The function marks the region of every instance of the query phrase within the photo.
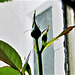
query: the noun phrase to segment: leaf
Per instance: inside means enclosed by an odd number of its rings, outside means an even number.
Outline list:
[[[24,65],[22,69],[22,74],[24,75],[24,74],[26,70],[29,74],[30,75],[31,75],[31,71],[30,67],[28,63],[28,61],[30,57],[31,51],[30,52],[28,55]]]
[[[0,0],[0,2],[11,1],[13,0]]]
[[[27,66],[26,71],[27,71],[29,75],[33,75],[31,73],[31,69],[29,64],[27,64]]]
[[[0,60],[3,61],[11,66],[16,69],[20,70],[22,66],[22,62],[20,56],[19,55],[14,48],[13,48],[8,44],[0,40]]]
[[[60,36],[65,35],[69,33],[75,26],[71,26],[67,28],[63,31],[63,32],[56,37],[57,38],[62,37]]]
[[[24,75],[25,72],[27,67],[28,61],[26,61],[22,69],[22,74]]]
[[[10,67],[6,67],[8,66],[0,68],[0,75],[21,75],[21,73],[17,70],[13,69],[15,68]]]
[[[59,38],[60,37],[67,34],[74,28],[75,28],[75,26],[71,26],[69,27],[62,32],[56,37],[52,39],[52,40],[47,43],[43,50],[44,50],[48,47],[53,44],[53,42]]]

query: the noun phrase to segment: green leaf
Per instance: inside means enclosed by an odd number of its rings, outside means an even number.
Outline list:
[[[20,56],[19,55],[14,48],[13,48],[8,44],[0,40],[0,60],[3,61],[11,66],[16,69],[20,70],[22,66],[22,62]]]
[[[27,71],[29,75],[33,75],[31,73],[31,69],[29,64],[27,64],[27,66],[26,71]]]
[[[63,35],[65,35],[69,33],[74,27],[75,29],[75,26],[71,26],[69,27],[62,32],[56,37],[52,39],[52,40],[47,43],[43,50],[44,50],[48,47],[53,44],[53,42]]]
[[[0,75],[21,75],[21,73],[17,70],[13,69],[15,68],[5,66],[5,67],[0,68]]]
[[[31,51],[30,52],[28,55],[24,65],[22,69],[22,74],[24,75],[24,74],[26,70],[29,74],[30,75],[31,75],[31,71],[30,67],[28,63],[28,61],[30,57]]]
[[[68,34],[74,27],[75,29],[75,26],[71,26],[67,28],[66,28],[63,32],[56,37],[57,38],[62,37],[60,36],[65,35]]]
[[[22,69],[22,74],[24,75],[25,72],[27,67],[28,61],[26,61]]]
[[[0,0],[0,2],[11,1],[13,0]]]

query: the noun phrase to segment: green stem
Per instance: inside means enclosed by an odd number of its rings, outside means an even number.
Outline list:
[[[36,41],[37,53],[36,51],[37,56],[38,68],[39,75],[43,75],[42,66],[42,61],[41,52],[39,51],[38,40],[36,40]]]
[[[37,55],[38,67],[39,75],[43,75],[42,70],[42,64],[41,53],[37,53]]]

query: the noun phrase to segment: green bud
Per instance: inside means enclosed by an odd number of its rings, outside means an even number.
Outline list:
[[[42,52],[47,43],[47,34],[49,30],[49,25],[47,29],[44,29],[47,31],[43,34],[42,39],[42,45],[41,52]]]
[[[47,32],[43,34],[42,41],[42,46],[45,46],[47,42]]]
[[[45,46],[47,43],[47,34],[49,30],[49,25],[48,28],[47,28],[45,33],[43,34],[42,39],[42,46]]]
[[[36,24],[36,22],[32,29],[31,35],[34,39],[38,39],[41,35],[41,31],[40,30]]]
[[[35,20],[36,10],[34,11],[33,20],[32,29],[31,36],[35,39],[37,39],[41,36],[41,32],[37,25]]]

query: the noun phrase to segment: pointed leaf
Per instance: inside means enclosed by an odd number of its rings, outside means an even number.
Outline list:
[[[28,61],[26,61],[22,69],[22,74],[24,75],[25,72],[27,67]]]
[[[62,37],[60,36],[65,35],[68,34],[74,27],[75,29],[75,26],[71,26],[67,28],[66,28],[63,32],[56,37],[57,38]]]
[[[0,60],[3,61],[11,66],[16,69],[20,70],[22,66],[22,62],[20,56],[19,55],[14,48],[13,48],[8,44],[0,40]]]
[[[75,29],[75,26],[71,26],[66,29],[56,37],[52,39],[52,40],[47,43],[43,50],[44,50],[48,47],[53,44],[53,42],[63,35],[65,35],[69,33],[74,27]]]
[[[10,67],[6,67],[8,66],[0,68],[0,75],[21,75],[21,73],[17,70],[13,69],[15,68]]]
[[[25,71],[28,71],[30,73],[29,69],[30,71],[29,67],[30,69],[28,62],[28,61],[30,57],[31,51],[30,52],[28,55],[24,65],[22,69],[22,74],[24,75]]]
[[[31,73],[31,69],[29,64],[27,64],[27,66],[26,71],[27,71],[29,75],[33,75]]]

